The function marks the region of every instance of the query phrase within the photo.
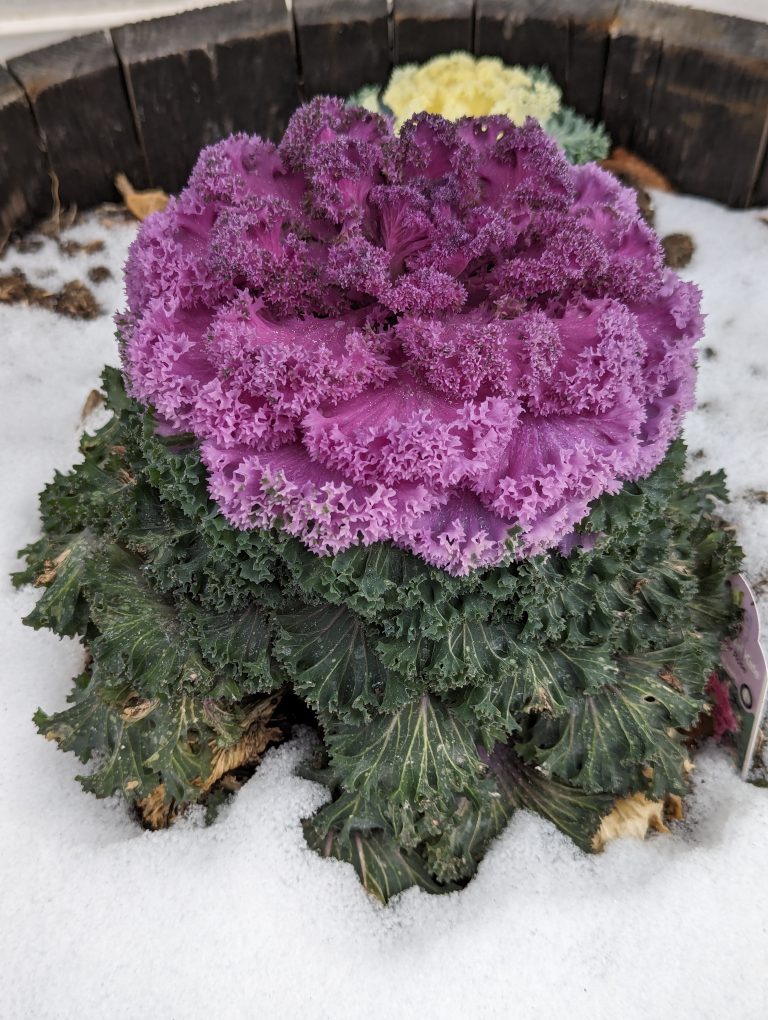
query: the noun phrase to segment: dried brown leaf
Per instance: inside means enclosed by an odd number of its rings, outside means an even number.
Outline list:
[[[679,795],[673,794],[669,794],[665,797],[664,804],[664,811],[665,817],[675,820],[684,820],[684,808],[682,799]]]
[[[674,269],[685,268],[690,262],[695,252],[695,244],[691,236],[686,233],[673,233],[663,237],[661,242],[663,247],[666,265]]]
[[[680,680],[675,675],[668,671],[663,670],[658,673],[660,679],[669,686],[679,693],[684,693],[684,688]]]
[[[214,749],[212,771],[202,785],[202,791],[207,792],[228,773],[243,767],[258,764],[271,743],[281,737],[281,730],[277,727],[269,727],[260,721],[253,724],[247,732],[233,745],[223,748],[218,747]]]
[[[593,850],[598,851],[603,849],[606,843],[614,839],[627,837],[644,839],[649,829],[662,833],[669,833],[668,829],[664,822],[664,801],[659,800],[655,801],[648,800],[644,794],[638,793],[617,800],[611,812],[603,818],[599,829],[593,838]]]
[[[88,269],[88,279],[95,284],[99,284],[112,277],[111,269],[104,265],[98,265]]]
[[[621,147],[615,147],[607,159],[600,161],[602,167],[622,177],[628,178],[633,184],[648,188],[652,188],[666,192],[673,193],[675,189],[667,178],[651,164],[636,155]]]
[[[96,239],[88,242],[81,242],[74,239],[58,240],[58,249],[66,256],[71,257],[79,253],[90,254],[103,251],[105,247],[104,241],[100,239]]]
[[[164,784],[158,784],[147,797],[137,799],[136,806],[140,814],[143,824],[150,829],[156,830],[169,827],[179,814],[178,807],[173,799],[166,801]]]
[[[104,404],[104,395],[99,390],[91,389],[82,407],[80,416],[81,422],[86,420],[97,408]]]
[[[157,708],[159,704],[159,699],[146,699],[137,697],[132,699],[122,708],[121,713],[122,719],[128,722],[137,722],[144,718]]]
[[[53,560],[46,560],[44,566],[43,572],[35,579],[34,586],[36,587],[48,585],[55,580],[58,569],[69,556],[72,550],[68,547]]]
[[[93,319],[104,313],[102,309],[96,300],[91,290],[81,281],[76,280],[67,282],[55,296],[53,308],[57,312],[72,318],[87,320]]]
[[[130,213],[137,219],[142,221],[151,214],[165,209],[169,199],[168,194],[159,189],[153,189],[138,191],[134,189],[125,174],[120,173],[115,176],[115,185]]]

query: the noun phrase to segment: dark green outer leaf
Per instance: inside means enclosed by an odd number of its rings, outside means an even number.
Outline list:
[[[321,712],[345,719],[364,720],[383,703],[391,707],[403,696],[402,685],[387,669],[376,654],[363,621],[342,607],[324,605],[276,616],[277,636],[274,647],[275,654],[285,665],[299,693]]]
[[[119,790],[130,800],[146,796],[161,782],[165,783],[169,795],[180,801],[196,801],[201,791],[196,781],[210,772],[211,751],[192,699],[183,697],[174,704],[154,700],[141,703],[139,711],[126,711],[131,691],[106,686],[95,670],[93,675],[81,677],[70,699],[71,707],[49,716],[39,710],[34,717],[39,730],[49,739],[55,739],[62,750],[73,750],[84,763],[95,753],[98,757],[95,770],[78,778],[84,788],[99,797],[108,797]]]
[[[547,772],[590,792],[609,792],[620,794],[642,791],[656,797],[669,793],[687,793],[684,764],[688,755],[676,728],[692,725],[698,715],[702,704],[677,691],[651,673],[643,679],[625,679],[621,685],[574,701],[568,714],[558,717],[540,716],[532,729],[530,740],[520,748],[525,757],[545,766]]]
[[[427,866],[419,855],[399,847],[395,839],[382,830],[376,830],[365,834],[355,829],[346,840],[333,830],[324,836],[320,835],[311,822],[304,822],[304,832],[308,845],[322,856],[335,858],[352,864],[367,892],[385,903],[397,894],[414,885],[432,893],[451,892],[452,886],[438,884],[430,874]]]
[[[381,811],[404,846],[415,846],[423,834],[418,819],[423,816],[430,832],[438,832],[453,812],[456,796],[463,795],[475,801],[486,794],[485,768],[478,758],[476,737],[470,728],[436,698],[426,695],[389,715],[376,717],[363,727],[342,726],[326,729],[326,739],[332,763],[346,791],[360,795],[366,803],[381,803]]]
[[[58,555],[66,556],[56,569],[55,578],[45,590],[43,595],[31,613],[25,618],[24,623],[37,629],[47,627],[62,636],[72,636],[84,633],[88,623],[89,611],[85,596],[85,589],[91,565],[99,544],[95,535],[87,529],[72,537]]]
[[[531,810],[552,822],[586,852],[593,850],[592,840],[600,825],[602,819],[612,808],[615,799],[611,794],[585,792],[556,781],[547,776],[541,771],[524,763],[510,745],[499,745],[487,759],[489,765],[497,781],[502,800],[509,816],[515,808]]]
[[[270,690],[281,681],[274,675],[270,650],[271,643],[269,623],[261,608],[254,604],[239,612],[216,614],[198,610],[190,603],[185,614],[191,623],[196,637],[207,660],[215,663],[219,666],[230,666],[249,681],[245,686],[245,693]]]

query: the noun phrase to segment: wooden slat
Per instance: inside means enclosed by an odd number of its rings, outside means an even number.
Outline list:
[[[569,18],[568,5],[555,0],[478,0],[476,14],[475,49],[478,55],[498,56],[508,64],[525,66],[546,65],[561,88],[566,85],[569,36]]]
[[[146,182],[146,170],[116,55],[108,35],[100,32],[79,37],[9,60],[9,69],[22,86],[29,100],[53,170],[58,180],[59,197],[63,205],[86,206],[116,197],[113,181],[116,172],[123,171],[140,186]]]
[[[750,196],[749,205],[768,206],[768,149],[764,156],[761,168],[756,181],[754,189]],[[766,135],[768,138],[768,121],[766,124]]]
[[[197,10],[113,29],[113,37],[125,73],[152,184],[176,193],[183,186],[201,148],[237,130],[278,139],[298,101],[298,81],[291,20],[283,0],[251,0]]]
[[[619,6],[619,0],[593,0],[586,4],[574,3],[570,21],[567,79],[564,89],[564,102],[593,121],[599,121],[602,117],[602,92],[609,45],[610,31]]]
[[[494,55],[513,65],[548,67],[563,92],[565,102],[592,119],[599,119],[603,76],[607,52],[609,28],[620,0],[494,0],[477,0],[475,39],[475,50],[478,55]]]
[[[768,26],[762,23],[666,5],[626,0],[613,24],[603,91],[603,113],[612,137],[655,164],[682,190],[711,197],[732,205],[745,205],[750,201],[764,155],[766,123],[768,116]]]
[[[390,75],[391,63],[386,0],[292,0],[303,86],[305,99],[320,94],[334,94],[345,97],[365,84],[384,84]]]
[[[395,63],[423,62],[434,56],[459,50],[472,52],[474,32],[474,0],[395,0],[393,14]]]
[[[12,231],[50,213],[51,207],[51,183],[42,144],[26,97],[22,89],[5,68],[0,67],[0,252]]]
[[[366,83],[385,83],[392,64],[386,0],[294,0],[292,20],[282,0],[243,0],[114,30],[113,38],[98,32],[12,59],[8,73],[0,70],[0,239],[13,227],[51,209],[48,167],[54,172],[62,203],[86,206],[114,197],[113,174],[123,170],[138,187],[152,183],[173,191],[182,186],[201,147],[236,129],[278,138],[300,95],[296,58],[298,48],[305,96],[328,92],[346,95]],[[392,41],[397,61],[425,60],[439,52],[472,46],[478,54],[496,54],[509,63],[547,64],[564,91],[564,101],[595,120],[603,116],[614,139],[653,162],[682,189],[738,205],[768,202],[768,25],[644,0],[474,0],[393,0]]]

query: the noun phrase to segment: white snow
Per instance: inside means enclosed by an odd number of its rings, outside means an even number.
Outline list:
[[[37,593],[16,592],[0,577],[0,769],[2,796],[0,811],[0,1016],[14,1020],[125,1018],[358,1018],[640,1020],[764,1020],[768,1015],[768,878],[768,792],[740,782],[727,755],[713,750],[698,757],[688,817],[670,836],[611,844],[602,856],[585,856],[543,820],[521,812],[489,852],[476,877],[460,894],[435,898],[411,889],[385,909],[368,899],[350,866],[318,858],[305,847],[298,820],[321,804],[324,791],[292,774],[305,746],[305,738],[272,752],[213,827],[205,828],[194,814],[166,833],[141,832],[120,800],[97,801],[72,781],[80,764],[37,736],[30,718],[37,707],[61,708],[82,658],[78,644],[20,626]],[[701,283],[709,316],[706,341],[717,356],[702,360],[698,397],[709,405],[689,416],[690,449],[705,451],[696,466],[727,467],[736,501],[729,509],[747,551],[747,572],[760,589],[768,573],[768,505],[747,505],[747,492],[766,489],[768,342],[768,227],[755,211],[731,212],[700,200],[658,195],[658,229],[692,232],[699,248],[686,275]],[[0,575],[14,568],[14,551],[36,534],[36,494],[57,467],[64,469],[74,460],[81,407],[104,362],[117,362],[110,318],[75,323],[47,312],[0,305],[1,426]],[[105,261],[116,277],[94,289],[110,313],[120,304],[119,269],[134,228],[104,228],[94,218],[71,232],[82,240],[105,237],[108,253],[65,260],[49,241],[36,255],[5,254],[0,274],[17,264],[48,286],[84,274],[86,267]]]

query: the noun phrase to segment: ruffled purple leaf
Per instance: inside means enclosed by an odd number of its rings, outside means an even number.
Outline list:
[[[551,548],[574,549],[574,528],[596,498],[648,473],[659,463],[693,401],[695,343],[703,331],[698,291],[664,268],[658,237],[640,219],[634,194],[597,166],[572,167],[532,120],[519,129],[501,116],[448,122],[432,115],[416,115],[396,137],[385,119],[322,97],[297,110],[280,146],[238,134],[202,152],[186,190],[142,226],[126,265],[127,310],[119,319],[125,370],[133,396],[155,409],[165,431],[191,431],[198,437],[214,500],[237,528],[280,527],[323,556],[363,543],[391,540],[454,575]]]

